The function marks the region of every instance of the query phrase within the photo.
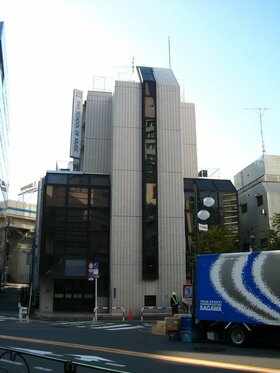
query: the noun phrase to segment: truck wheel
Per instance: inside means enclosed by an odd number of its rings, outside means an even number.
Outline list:
[[[236,325],[232,326],[229,332],[229,340],[232,345],[237,346],[243,346],[247,344],[248,340],[248,331],[243,327],[239,325]]]

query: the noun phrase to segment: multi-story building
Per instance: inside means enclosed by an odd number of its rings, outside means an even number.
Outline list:
[[[272,228],[271,224],[275,214],[280,212],[280,156],[274,155],[264,155],[234,176],[234,182],[235,186],[238,191],[239,205],[240,235],[240,242],[244,250],[259,248],[265,248],[266,244],[266,237],[265,228]]]
[[[92,311],[96,293],[92,279],[92,270],[98,270],[98,306],[113,308],[122,307],[139,315],[143,306],[169,307],[170,294],[175,291],[181,296],[186,279],[186,245],[184,179],[197,177],[197,158],[195,108],[194,104],[181,102],[180,87],[171,69],[138,67],[139,81],[116,81],[114,92],[89,91],[84,102],[82,91],[74,90],[71,147],[70,155],[74,158],[73,171],[50,171],[41,182],[39,204],[38,241],[40,268],[36,277],[40,286],[40,312],[64,311]],[[219,201],[225,209],[225,201],[220,195]],[[223,186],[218,183],[220,193]]]
[[[6,213],[8,196],[9,176],[8,151],[9,147],[9,116],[8,93],[8,77],[6,55],[4,23],[0,21],[0,136],[1,140],[0,145],[0,259],[0,266],[2,282],[3,284],[3,277],[4,273],[7,269],[6,262],[6,230],[7,232]]]
[[[139,81],[116,81],[114,92],[89,91],[84,105],[81,92],[76,90],[73,108],[74,128],[71,143],[71,155],[75,157],[74,168],[83,173],[79,176],[68,172],[48,173],[42,184],[42,221],[50,223],[42,225],[40,248],[41,261],[40,276],[41,310],[59,310],[66,306],[62,299],[74,299],[80,279],[84,279],[90,290],[92,284],[87,279],[87,273],[76,271],[76,276],[71,276],[71,268],[91,262],[99,262],[101,293],[99,293],[101,305],[113,307],[122,306],[137,313],[144,305],[167,306],[172,290],[180,293],[186,278],[185,251],[184,192],[183,178],[197,176],[197,163],[194,104],[180,102],[180,87],[171,69],[138,67]],[[84,300],[94,291],[88,290],[81,296]],[[54,232],[66,215],[66,220],[60,225],[61,231]],[[60,255],[60,259],[53,257],[54,252]],[[69,280],[69,286],[64,282],[58,279]],[[41,289],[49,289],[49,293]]]

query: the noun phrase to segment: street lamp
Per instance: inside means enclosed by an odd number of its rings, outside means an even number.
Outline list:
[[[209,208],[213,206],[215,202],[214,198],[210,197],[210,196],[203,198],[202,203],[203,203],[203,209],[202,209],[198,211],[198,198],[197,187],[195,187],[195,205],[194,214],[195,222],[194,226],[195,230],[195,246],[196,254],[198,254],[199,248],[199,231],[207,231],[208,229],[208,225],[206,224],[202,224],[198,221],[200,220],[204,222],[205,221],[210,217],[210,215],[209,211],[204,208],[205,207]]]
[[[198,211],[198,196],[197,187],[195,184],[194,195],[194,219],[195,241],[195,259],[193,269],[193,297],[192,306],[195,311],[196,307],[196,301],[195,303],[196,295],[196,257],[199,253],[199,231],[207,231],[208,229],[208,225],[199,223],[199,220],[203,221],[203,222],[207,220],[210,216],[210,215],[209,211],[204,208],[208,208],[212,207],[215,203],[215,199],[209,196],[202,199],[203,208],[202,209]],[[193,313],[193,318],[195,314],[196,313]]]

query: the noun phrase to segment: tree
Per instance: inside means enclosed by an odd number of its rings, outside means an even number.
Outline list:
[[[273,227],[262,230],[265,236],[266,242],[265,240],[265,245],[267,250],[279,250],[280,248],[280,213],[276,213],[273,217],[271,226]]]
[[[199,253],[219,253],[234,252],[237,248],[237,244],[236,237],[232,236],[228,230],[223,226],[216,225],[209,227],[208,231],[204,231],[200,233],[199,246]]]
[[[216,225],[214,226],[210,226],[207,231],[203,231],[199,233],[199,237],[198,248],[194,247],[196,246],[195,239],[193,242],[194,251],[187,254],[187,273],[192,274],[191,276],[193,279],[196,254],[222,253],[231,252],[236,252],[238,249],[238,245],[237,238],[231,234],[231,232],[222,226]]]

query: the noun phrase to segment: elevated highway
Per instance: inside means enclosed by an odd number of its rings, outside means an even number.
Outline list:
[[[6,210],[6,226],[4,229],[4,244],[1,251],[2,286],[4,282],[24,283],[29,283],[29,279],[32,259],[32,251],[36,221],[37,209],[36,204],[32,204],[20,201],[8,200],[8,204]]]

